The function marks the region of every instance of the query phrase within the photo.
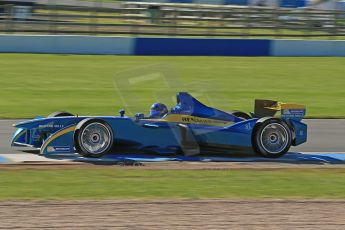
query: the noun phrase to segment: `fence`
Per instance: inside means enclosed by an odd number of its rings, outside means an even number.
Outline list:
[[[216,37],[247,37],[304,38],[318,38],[341,39],[345,38],[345,13],[341,11],[325,11],[309,9],[288,9],[247,6],[249,7],[192,5],[180,4],[163,5],[157,4],[124,4],[120,7],[105,7],[104,3],[94,2],[92,6],[37,5],[26,11],[22,9],[18,11],[17,7],[9,4],[0,6],[0,33],[52,34],[78,34],[101,35],[154,35]]]

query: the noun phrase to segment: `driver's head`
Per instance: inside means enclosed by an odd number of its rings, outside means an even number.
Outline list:
[[[155,103],[151,106],[150,113],[150,117],[155,118],[161,118],[168,113],[168,109],[167,109],[166,105],[165,105],[161,103]]]

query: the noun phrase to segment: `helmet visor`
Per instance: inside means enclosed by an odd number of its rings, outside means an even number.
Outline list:
[[[159,117],[161,113],[162,112],[154,109],[151,109],[150,112],[150,116],[153,117]]]

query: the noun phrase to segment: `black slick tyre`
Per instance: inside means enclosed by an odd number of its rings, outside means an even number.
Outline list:
[[[288,125],[283,121],[279,119],[275,118],[264,118],[260,119],[254,128],[252,138],[253,149],[258,155],[269,158],[277,158],[282,156],[287,153],[291,145],[292,141],[292,134],[290,129]]]
[[[77,126],[75,131],[74,138],[75,147],[77,152],[81,155],[85,157],[99,158],[106,154],[112,148],[114,139],[114,135],[112,129],[107,122],[101,119],[90,118],[81,121]]]

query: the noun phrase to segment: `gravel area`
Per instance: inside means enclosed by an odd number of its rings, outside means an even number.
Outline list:
[[[137,201],[132,201],[4,201],[0,202],[0,212],[1,222],[0,229],[111,229],[226,229],[345,229],[345,201],[333,200],[325,200],[321,201],[313,200],[173,200]]]

